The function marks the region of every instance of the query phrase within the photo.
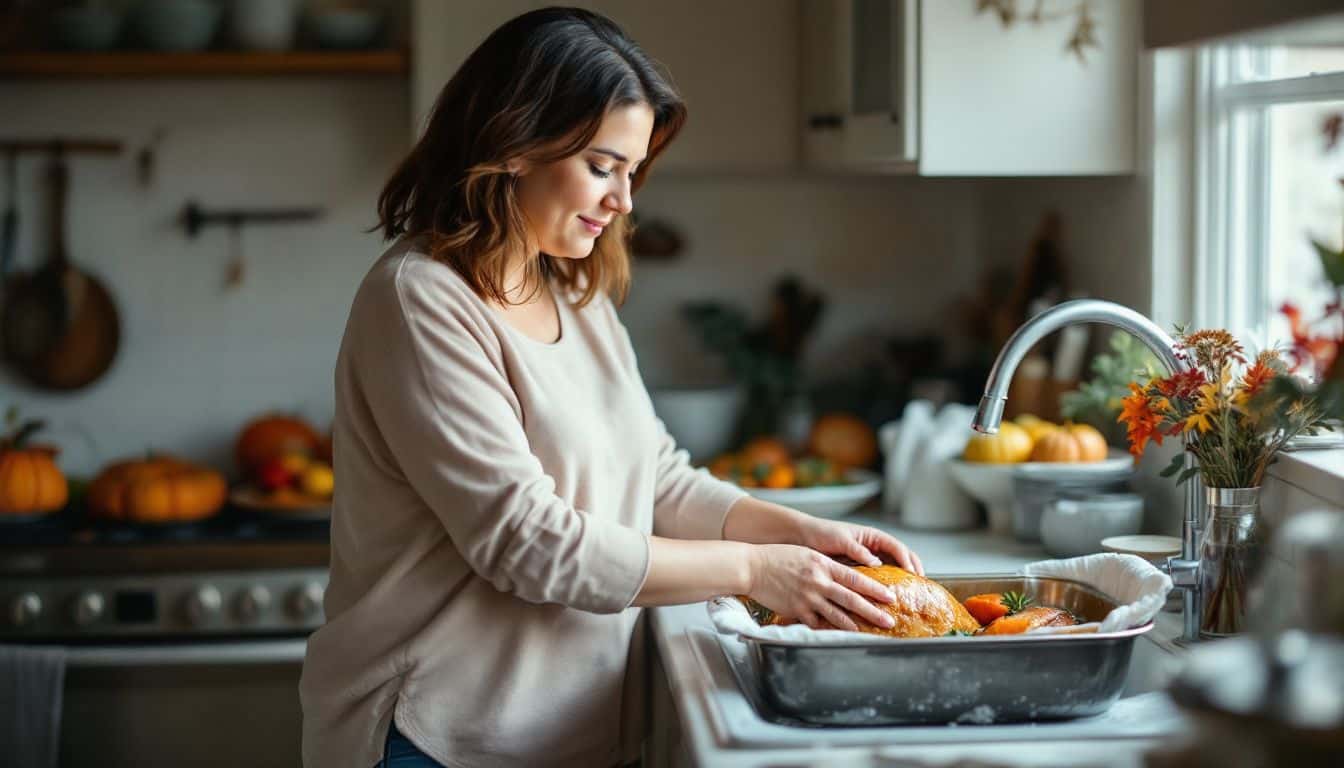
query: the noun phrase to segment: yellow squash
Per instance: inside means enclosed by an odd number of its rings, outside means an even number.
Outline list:
[[[999,432],[994,435],[978,434],[970,438],[963,452],[963,459],[970,462],[991,463],[1016,463],[1026,461],[1031,454],[1033,443],[1029,433],[1022,427],[1014,423],[1006,421],[1001,423]]]

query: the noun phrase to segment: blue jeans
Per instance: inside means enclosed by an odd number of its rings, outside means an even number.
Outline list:
[[[422,752],[398,730],[393,721],[390,725],[387,739],[385,743],[384,756],[373,768],[443,768],[443,766]],[[641,762],[635,761],[617,768],[639,768]]]
[[[385,745],[383,758],[376,764],[375,768],[443,768],[442,765],[422,752],[396,728],[395,723],[391,723]]]

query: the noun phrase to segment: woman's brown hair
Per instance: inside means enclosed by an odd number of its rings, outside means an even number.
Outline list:
[[[570,156],[587,146],[610,109],[644,104],[654,112],[654,124],[647,158],[636,171],[631,190],[639,189],[658,155],[677,134],[686,118],[685,104],[651,58],[606,17],[576,8],[547,8],[520,15],[498,28],[474,51],[444,87],[430,115],[424,134],[387,182],[378,200],[379,226],[387,240],[403,235],[427,236],[430,256],[453,267],[481,297],[508,304],[504,283],[508,256],[527,249],[525,220],[518,205],[512,163],[544,164]],[[602,290],[619,303],[625,299],[629,281],[626,216],[616,216],[597,239],[592,254],[583,260],[559,259],[543,253],[527,266],[527,285],[541,286],[541,279],[552,278],[568,290],[581,290],[580,307]]]

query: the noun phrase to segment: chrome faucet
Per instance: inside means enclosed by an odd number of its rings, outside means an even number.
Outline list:
[[[1045,336],[1068,325],[1083,323],[1098,323],[1113,326],[1130,333],[1150,348],[1172,374],[1188,369],[1191,365],[1177,356],[1173,340],[1148,318],[1125,306],[1101,300],[1082,299],[1061,303],[1031,318],[1012,335],[1000,352],[990,372],[983,395],[971,426],[980,433],[994,434],[998,431],[1014,371],[1029,350]],[[1188,480],[1183,520],[1181,557],[1168,559],[1165,570],[1171,575],[1174,585],[1183,590],[1184,640],[1198,640],[1202,597],[1199,588],[1199,536],[1204,527],[1199,480],[1197,475]],[[1187,450],[1184,454],[1186,468],[1195,466],[1195,455]]]

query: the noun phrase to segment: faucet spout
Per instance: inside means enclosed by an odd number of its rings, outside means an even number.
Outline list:
[[[1174,340],[1152,321],[1132,309],[1112,302],[1090,299],[1082,299],[1061,303],[1031,318],[1012,335],[1001,350],[990,372],[984,392],[972,422],[972,427],[980,433],[995,434],[1000,426],[1010,384],[1017,366],[1032,347],[1047,335],[1066,326],[1081,323],[1106,324],[1126,331],[1141,341],[1159,358],[1171,374],[1189,369],[1190,363],[1177,354]],[[1182,556],[1171,563],[1174,575],[1181,574],[1180,585],[1184,590],[1185,636],[1190,641],[1198,638],[1200,606],[1198,585],[1188,572],[1198,568],[1198,536],[1203,523],[1200,513],[1200,493],[1198,479],[1192,478],[1187,489],[1182,531]],[[1194,466],[1194,454],[1185,451],[1186,467]]]
[[[984,393],[971,426],[978,432],[993,434],[998,431],[1009,388],[1015,369],[1031,348],[1047,335],[1066,326],[1081,323],[1096,323],[1110,325],[1129,332],[1151,349],[1173,374],[1189,366],[1176,355],[1173,340],[1152,321],[1130,308],[1111,302],[1092,299],[1079,299],[1058,304],[1031,318],[1012,335],[1000,352],[990,372]]]

